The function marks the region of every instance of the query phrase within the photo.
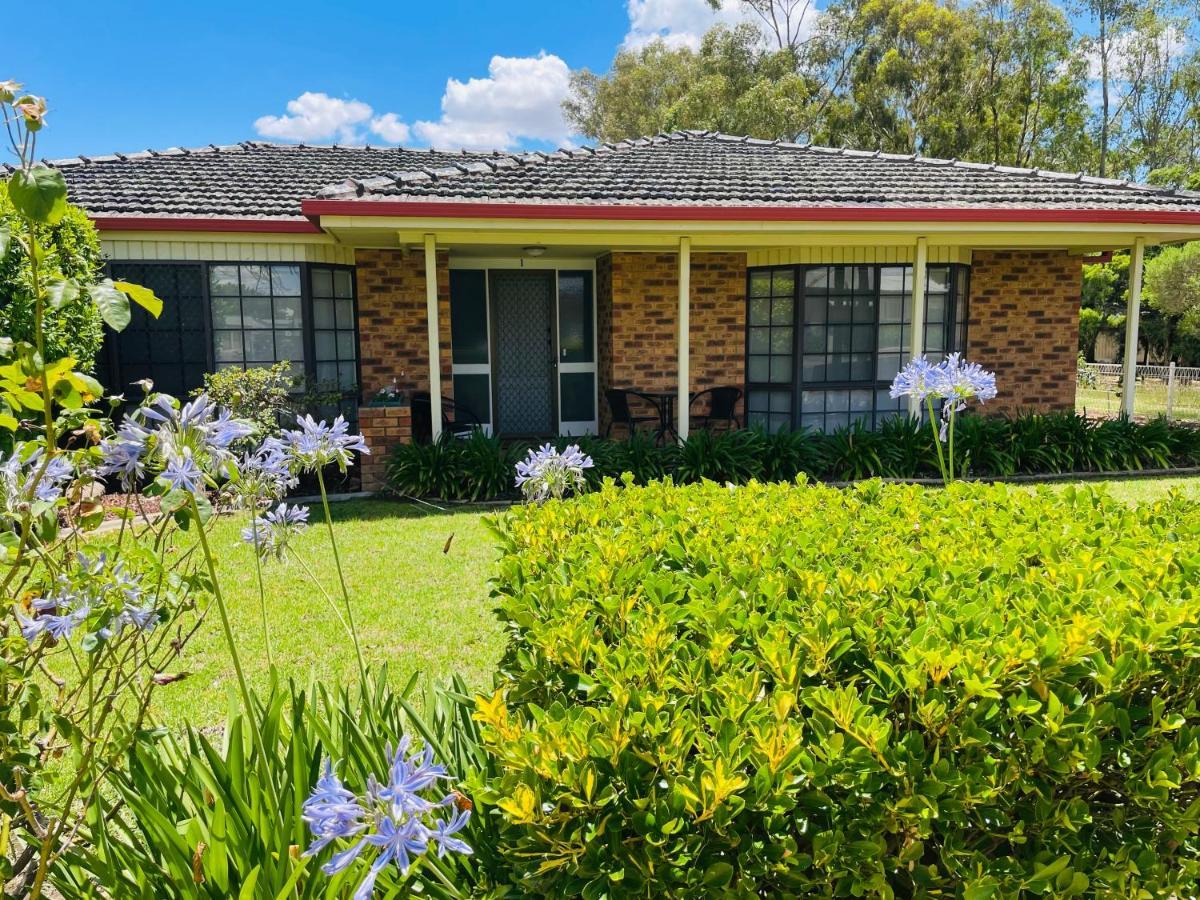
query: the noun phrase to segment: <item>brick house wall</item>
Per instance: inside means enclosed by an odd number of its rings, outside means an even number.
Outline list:
[[[603,431],[611,417],[602,393],[609,387],[631,387],[643,390],[674,391],[677,387],[678,256],[674,253],[615,252],[601,257],[597,263],[598,375],[600,393],[600,426]],[[690,391],[723,385],[744,386],[745,376],[746,257],[744,253],[693,253],[691,259]]]
[[[987,413],[1013,413],[1025,410],[1051,411],[1074,410],[1075,403],[1079,316],[1082,282],[1081,260],[1061,250],[974,251],[970,277],[967,358],[997,373],[998,397],[984,408]]]
[[[429,362],[424,253],[392,249],[357,249],[356,254],[356,276],[358,295],[359,339],[363,400],[368,400],[380,388],[390,385],[394,377],[401,389],[429,391]],[[440,362],[443,397],[452,394],[448,252],[437,253]]]

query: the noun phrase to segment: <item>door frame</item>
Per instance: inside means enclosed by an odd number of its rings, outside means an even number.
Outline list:
[[[459,364],[452,366],[452,374],[486,374],[489,378],[489,424],[485,430],[490,434],[495,433],[496,403],[496,381],[494,374],[496,355],[494,309],[491,300],[491,271],[496,270],[521,270],[548,271],[553,273],[552,332],[552,350],[554,361],[552,417],[558,436],[598,434],[599,392],[599,343],[596,271],[595,257],[547,258],[501,257],[456,257],[451,255],[448,269],[483,270],[487,316],[488,363],[471,365]],[[559,318],[560,312],[559,287],[559,272],[585,271],[591,273],[593,346],[591,363],[561,363]],[[561,404],[561,374],[590,372],[593,376],[594,391],[593,404],[594,418],[589,421],[563,421]]]

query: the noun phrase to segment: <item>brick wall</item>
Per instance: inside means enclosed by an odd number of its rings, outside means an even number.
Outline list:
[[[974,251],[971,271],[967,358],[996,373],[999,396],[985,407],[988,412],[1014,412],[1033,409],[1044,411],[1074,409],[1075,401],[1079,311],[1082,279],[1080,259],[1058,250],[1006,251]]]
[[[382,387],[390,385],[394,377],[401,388],[425,391],[429,389],[428,337],[423,253],[396,249],[357,249],[356,254],[360,346],[363,398],[368,399]],[[437,271],[439,308],[440,361],[443,397],[452,394],[448,253],[438,252]]]
[[[601,257],[597,264],[598,367],[601,396],[606,388],[619,387],[668,392],[677,389],[678,256],[674,253],[615,252]],[[745,377],[745,255],[740,253],[692,253],[691,261],[690,391],[721,385],[743,386]],[[601,430],[608,424],[609,410],[601,398]]]
[[[412,438],[411,408],[405,406],[362,406],[359,410],[359,429],[372,453],[360,457],[361,465],[362,491],[377,491],[385,487],[387,458],[392,448],[401,443],[410,443]]]

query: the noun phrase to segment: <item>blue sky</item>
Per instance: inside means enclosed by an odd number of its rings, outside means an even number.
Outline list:
[[[717,18],[702,0],[544,0],[538,3],[459,0],[321,3],[298,0],[286,3],[175,2],[103,3],[62,0],[54,5],[56,49],[50,54],[43,40],[10,40],[3,78],[14,78],[49,100],[49,125],[39,140],[38,155],[46,158],[233,142],[249,139],[398,143],[412,146],[541,147],[571,140],[558,110],[570,68],[606,69],[618,47],[661,35],[674,42],[693,43]],[[729,21],[746,14],[731,8],[719,16]]]

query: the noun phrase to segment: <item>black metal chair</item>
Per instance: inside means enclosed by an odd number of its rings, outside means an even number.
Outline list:
[[[466,406],[456,403],[453,398],[442,397],[442,435],[449,435],[459,439],[467,439],[475,429],[482,427],[481,419]],[[431,438],[431,398],[428,392],[421,391],[412,393],[411,403],[414,440],[427,443]]]
[[[630,396],[641,398],[654,407],[654,402],[635,391],[610,388],[605,390],[605,397],[612,415],[604,433],[605,437],[609,437],[614,425],[624,425],[628,431],[628,436],[632,437],[640,424],[657,423],[661,420],[656,408],[654,415],[633,415],[629,401]]]
[[[689,405],[689,419],[696,427],[711,430],[713,426],[723,423],[730,430],[741,427],[736,412],[736,407],[742,396],[742,390],[736,387],[714,387],[698,392],[692,396]],[[710,397],[708,412],[692,416],[690,410],[697,400],[706,396]]]

